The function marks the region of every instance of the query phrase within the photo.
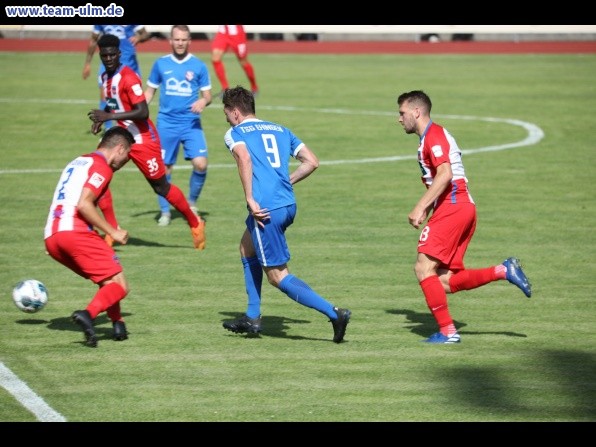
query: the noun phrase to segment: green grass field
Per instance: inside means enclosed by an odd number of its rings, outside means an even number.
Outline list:
[[[202,116],[209,146],[210,172],[198,206],[207,222],[207,249],[195,251],[186,222],[177,214],[169,227],[157,227],[157,198],[131,162],[112,182],[119,224],[130,232],[130,243],[116,247],[132,290],[121,305],[131,337],[123,343],[110,340],[111,325],[104,313],[95,321],[100,342],[97,350],[82,346],[83,334],[69,319],[73,310],[84,308],[97,289],[44,254],[43,229],[53,190],[64,165],[77,155],[94,149],[98,140],[88,132],[87,111],[97,106],[98,90],[94,79],[81,80],[83,53],[0,53],[0,290],[0,361],[52,409],[37,416],[7,391],[8,378],[0,374],[0,422],[28,422],[58,414],[70,422],[112,421],[431,422],[592,422],[596,420],[596,306],[595,301],[596,150],[594,140],[596,109],[596,55],[427,55],[252,55],[261,90],[257,103],[257,116],[287,125],[320,156],[321,168],[296,188],[299,215],[287,234],[292,254],[290,269],[333,303],[353,311],[344,344],[333,344],[331,324],[318,312],[298,305],[268,284],[263,285],[263,335],[255,340],[225,331],[220,323],[245,311],[246,300],[238,248],[246,211],[237,171],[222,139],[227,126],[220,103],[214,102]],[[480,222],[466,258],[468,269],[498,264],[509,256],[519,256],[534,287],[531,300],[506,281],[449,296],[450,310],[463,339],[460,345],[436,346],[419,342],[437,330],[413,273],[418,232],[408,225],[406,216],[423,191],[415,156],[418,138],[404,133],[397,121],[397,94],[421,88],[433,98],[433,118],[452,132],[465,152],[464,159]],[[42,280],[51,292],[48,307],[36,314],[23,314],[12,303],[11,288],[26,276]],[[189,163],[180,158],[172,180],[187,192]],[[225,59],[232,84],[247,82],[233,56]],[[158,54],[141,54],[144,77]],[[220,87],[211,70],[214,92]]]

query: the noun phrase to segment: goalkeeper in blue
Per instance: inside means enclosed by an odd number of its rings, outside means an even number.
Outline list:
[[[254,94],[249,90],[238,86],[224,90],[222,101],[226,119],[231,127],[225,134],[224,141],[236,162],[247,205],[248,213],[245,230],[240,241],[240,252],[248,301],[246,314],[237,319],[223,322],[223,327],[235,333],[257,334],[261,332],[261,289],[264,271],[269,283],[301,305],[314,309],[328,317],[333,327],[333,342],[338,343],[343,341],[351,315],[351,310],[336,307],[318,294],[303,280],[290,273],[287,264],[291,257],[285,235],[287,229],[294,221],[297,209],[293,186],[313,173],[319,166],[318,158],[292,131],[281,125],[256,118]],[[295,158],[300,163],[290,174],[289,165],[291,158]]]

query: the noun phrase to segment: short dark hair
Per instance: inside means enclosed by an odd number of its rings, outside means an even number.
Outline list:
[[[222,100],[224,107],[230,109],[236,108],[244,115],[255,114],[255,103],[254,94],[249,90],[239,85],[238,86],[224,90]]]
[[[100,49],[103,48],[113,47],[118,48],[120,47],[120,40],[117,36],[110,34],[103,34],[98,41],[97,45]]]
[[[133,135],[126,129],[120,126],[115,125],[106,131],[101,139],[98,147],[112,148],[120,144],[127,143],[128,146],[132,146],[135,142]]]
[[[430,98],[424,91],[420,90],[415,90],[403,93],[398,97],[397,102],[400,107],[404,102],[410,102],[415,104],[419,106],[424,106],[429,114],[430,114],[432,107],[432,103]]]

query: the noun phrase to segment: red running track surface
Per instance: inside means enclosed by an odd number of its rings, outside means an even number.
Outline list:
[[[596,41],[528,42],[476,42],[472,41],[446,42],[430,42],[348,41],[249,41],[249,53],[280,53],[309,54],[532,54],[591,54],[596,53]],[[0,39],[0,51],[67,52],[77,52],[85,54],[89,40],[48,39]],[[169,53],[171,49],[168,40],[155,39],[138,45],[138,52]],[[194,40],[191,47],[194,52],[210,52],[210,40]]]

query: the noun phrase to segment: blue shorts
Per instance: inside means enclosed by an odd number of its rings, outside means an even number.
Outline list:
[[[252,239],[259,262],[264,267],[272,267],[284,265],[290,260],[290,254],[285,235],[285,231],[293,222],[296,214],[297,208],[296,204],[287,206],[270,211],[270,219],[264,221],[265,227],[263,228],[257,224],[256,220],[250,215],[246,218],[246,225]]]
[[[207,145],[204,133],[202,129],[200,121],[194,120],[190,126],[187,122],[182,126],[178,125],[174,126],[162,123],[158,118],[157,128],[161,143],[162,153],[162,157],[166,165],[173,165],[176,163],[180,146],[182,143],[184,154],[184,160],[190,160],[196,157],[208,157]]]

